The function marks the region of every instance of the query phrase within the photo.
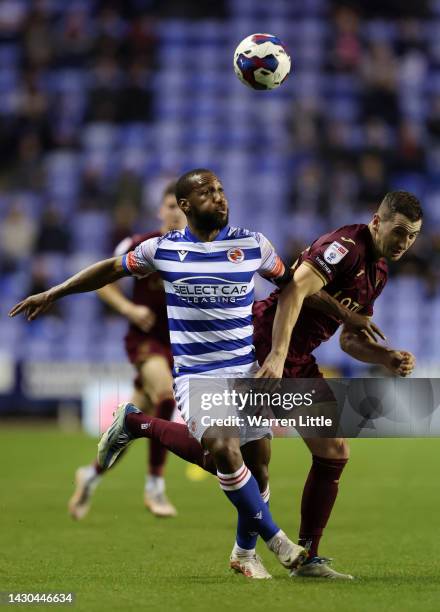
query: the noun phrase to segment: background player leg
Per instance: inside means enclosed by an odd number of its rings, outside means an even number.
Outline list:
[[[337,497],[340,477],[349,457],[349,449],[347,441],[343,438],[304,438],[305,442],[312,454],[312,465],[304,487],[301,505],[301,523],[299,537],[299,543],[309,549],[309,560],[294,573],[299,576],[352,579],[351,575],[339,573],[328,566],[329,559],[319,557],[318,552],[319,543]]]
[[[167,360],[161,355],[153,354],[138,366],[138,374],[131,402],[146,414],[155,414],[163,419],[169,420],[172,416],[175,404],[172,389],[172,378]],[[161,443],[159,439],[152,437],[147,448],[147,472],[144,490],[144,504],[155,516],[166,517],[175,516],[177,513],[175,508],[166,497],[163,473],[167,450]],[[105,472],[95,460],[91,465],[79,468],[76,473],[76,487],[73,495],[69,502],[69,511],[72,517],[78,520],[84,518],[90,507],[91,496],[99,483],[101,475]],[[124,453],[120,453],[115,463],[119,461]]]
[[[73,494],[68,503],[68,510],[71,517],[76,520],[81,520],[86,516],[90,509],[92,496],[100,482],[103,474],[109,471],[100,467],[95,458],[89,465],[82,466],[77,469],[75,473],[75,489]],[[151,402],[147,396],[139,389],[135,387],[132,397],[130,401],[142,410],[146,412],[151,411]],[[125,454],[125,452],[120,454],[115,462],[112,466],[113,467],[118,463]]]
[[[139,376],[144,394],[150,398],[153,409],[152,413],[157,417],[169,421],[172,417],[175,406],[172,384],[173,383],[169,365],[167,359],[161,355],[153,354],[138,366]],[[164,469],[167,453],[166,447],[161,444],[159,440],[152,438],[150,442],[148,458],[148,474],[146,478],[144,493],[144,504],[156,516],[166,517],[175,516],[177,513],[175,508],[166,497],[165,490]]]

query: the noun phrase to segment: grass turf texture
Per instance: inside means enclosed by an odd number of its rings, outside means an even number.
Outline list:
[[[335,567],[358,577],[353,583],[290,578],[260,542],[259,549],[274,580],[251,582],[230,572],[227,567],[234,536],[235,514],[212,476],[201,482],[190,482],[185,476],[186,463],[171,456],[168,468],[168,493],[179,509],[178,519],[156,520],[142,506],[143,470],[146,449],[143,441],[136,442],[114,471],[106,476],[97,491],[90,514],[77,524],[67,516],[66,503],[72,491],[74,469],[95,456],[95,441],[80,434],[66,434],[53,430],[8,429],[0,432],[1,464],[1,501],[0,591],[76,592],[75,610],[213,610],[292,610],[296,612],[320,610],[351,611],[379,611],[440,610],[440,576],[438,511],[440,498],[438,478],[440,463],[438,440],[358,440],[352,442],[352,458],[344,475],[335,511],[321,547],[321,553],[336,558]],[[300,495],[310,461],[301,440],[275,440],[271,470],[272,509],[277,521],[294,538],[297,533]]]

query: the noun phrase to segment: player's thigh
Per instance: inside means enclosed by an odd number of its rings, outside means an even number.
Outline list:
[[[248,443],[242,446],[241,450],[243,457],[245,463],[256,479],[258,483],[260,491],[263,491],[267,488],[269,479],[269,466],[271,455],[271,443],[269,438],[262,438]]]
[[[350,455],[350,450],[348,442],[345,438],[336,438],[313,437],[309,438],[302,438],[312,454],[321,457],[329,459],[348,459]]]
[[[148,394],[145,393],[143,389],[135,387],[132,394],[130,401],[138,408],[143,412],[147,414],[153,414],[154,410],[154,405],[151,400]]]
[[[161,400],[169,398],[173,398],[173,381],[169,365],[167,360],[163,355],[153,354],[145,359],[138,367],[139,372],[144,392],[148,395],[154,404]]]

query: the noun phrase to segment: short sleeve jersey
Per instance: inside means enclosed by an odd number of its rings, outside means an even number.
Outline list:
[[[190,374],[199,374],[237,368],[255,362],[255,352],[253,341],[252,307],[254,300],[254,273],[258,274],[274,282],[285,274],[285,268],[270,242],[261,234],[241,228],[227,226],[221,230],[214,241],[202,242],[190,232],[189,228],[171,232],[160,238],[153,238],[144,242],[124,256],[123,263],[128,272],[141,278],[155,271],[159,273],[164,283],[175,376]]]
[[[322,278],[325,290],[348,309],[372,316],[375,301],[382,291],[387,281],[387,265],[384,259],[375,259],[372,239],[368,226],[363,224],[344,226],[319,238],[303,252],[294,265],[295,270],[302,263],[309,266]],[[289,352],[289,357],[307,356],[324,341],[330,338],[338,329],[340,322],[335,318],[304,305],[302,309],[292,335]],[[265,301],[266,307],[256,325],[272,328],[269,321],[273,320],[279,293],[275,292]]]

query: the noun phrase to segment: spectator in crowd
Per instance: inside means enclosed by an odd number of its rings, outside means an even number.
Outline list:
[[[12,203],[5,217],[0,224],[0,248],[2,264],[2,272],[5,273],[15,271],[19,262],[30,258],[34,247],[37,229],[34,221],[26,212],[22,201],[17,197]]]
[[[70,246],[71,238],[69,229],[62,220],[56,208],[51,206],[44,212],[36,242],[36,253],[62,253],[66,254],[70,252]]]

